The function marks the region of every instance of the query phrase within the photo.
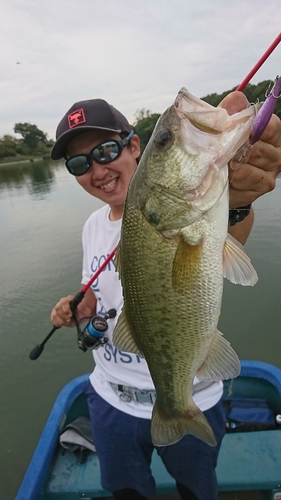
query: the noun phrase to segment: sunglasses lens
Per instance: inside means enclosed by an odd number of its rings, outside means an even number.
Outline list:
[[[120,156],[120,150],[119,150],[117,142],[113,141],[108,141],[103,143],[97,147],[92,151],[92,156],[94,160],[101,164],[103,164],[111,162]]]
[[[76,176],[80,176],[85,174],[89,169],[91,165],[91,159],[95,161],[100,164],[106,164],[111,162],[118,158],[121,154],[124,147],[128,144],[128,140],[118,141],[114,140],[110,140],[102,143],[94,148],[89,155],[78,155],[73,157],[66,161],[66,166],[68,170],[72,175]],[[134,134],[132,130],[128,138],[129,138]]]
[[[76,176],[79,176],[84,174],[88,171],[89,167],[89,164],[87,159],[85,156],[81,155],[82,156],[77,156],[72,158],[66,162],[66,165],[70,173]]]

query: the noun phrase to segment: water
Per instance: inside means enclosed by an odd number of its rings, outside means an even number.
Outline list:
[[[91,212],[100,207],[102,203],[88,196],[67,172],[63,164],[46,161],[5,166],[0,166],[0,273],[1,279],[0,302],[1,333],[0,340],[0,399],[1,403],[0,420],[0,498],[4,500],[14,500],[17,491],[57,394],[69,380],[92,369],[92,354],[79,351],[76,345],[76,332],[65,328],[58,330],[47,344],[41,357],[35,361],[29,360],[29,353],[34,346],[42,341],[52,327],[49,318],[51,309],[60,297],[77,291],[80,282],[82,253],[81,240],[82,225]],[[281,179],[277,179],[277,189],[255,203],[256,222],[246,248],[259,275],[259,283],[253,288],[244,288],[226,282],[220,328],[236,350],[241,358],[267,361],[281,367],[280,350],[280,331]]]

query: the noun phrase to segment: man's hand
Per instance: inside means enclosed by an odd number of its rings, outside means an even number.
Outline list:
[[[236,170],[232,170],[229,166],[229,180],[230,186],[229,191],[230,199],[229,204],[231,208],[245,206],[256,200],[257,198],[274,189],[277,175],[281,172],[281,120],[274,114],[259,141],[252,147],[250,156],[246,164],[242,163]],[[240,92],[231,92],[219,105],[226,109],[230,115],[243,110],[249,104],[245,96]]]

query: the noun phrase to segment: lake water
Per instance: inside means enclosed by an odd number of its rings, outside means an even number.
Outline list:
[[[29,353],[35,345],[41,342],[52,327],[49,318],[51,309],[60,297],[76,292],[80,284],[82,255],[81,234],[83,223],[92,212],[101,206],[101,202],[90,197],[67,172],[63,164],[46,161],[4,166],[0,166],[0,274],[1,278],[0,301],[1,334],[0,339],[0,399],[1,403],[0,420],[0,499],[13,500],[19,487],[47,418],[58,393],[70,379],[92,370],[92,358],[90,353],[84,353],[77,348],[75,330],[62,329],[57,331],[47,344],[41,357],[35,361],[29,360]],[[254,287],[241,287],[225,282],[222,315],[219,327],[242,359],[257,359],[281,366],[280,346],[281,302],[280,284],[281,270],[281,180],[279,177],[275,190],[255,202],[255,226],[245,247],[259,275],[259,283]]]

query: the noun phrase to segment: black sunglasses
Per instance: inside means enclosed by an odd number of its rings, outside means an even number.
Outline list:
[[[127,137],[119,141],[117,140],[110,140],[103,142],[92,149],[89,154],[85,154],[77,155],[67,160],[65,164],[70,174],[77,176],[81,176],[85,174],[90,168],[93,160],[100,164],[107,164],[112,162],[116,160],[121,154],[123,150],[128,144],[134,133],[132,129]]]

